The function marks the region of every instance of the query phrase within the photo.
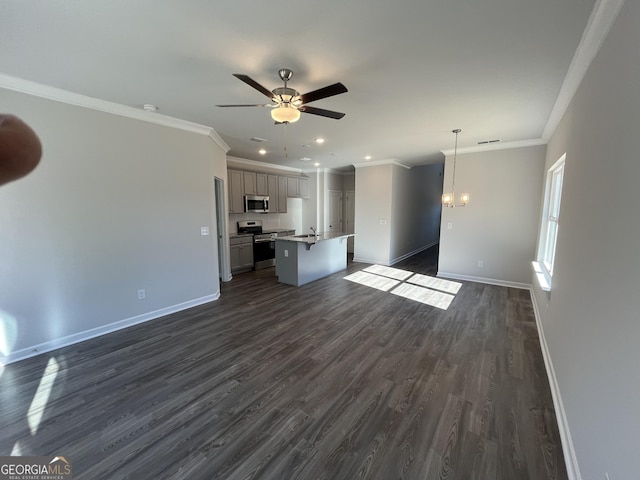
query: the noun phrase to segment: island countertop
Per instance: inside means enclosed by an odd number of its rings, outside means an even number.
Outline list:
[[[336,232],[320,232],[316,234],[285,236],[275,238],[278,241],[285,241],[296,242],[311,245],[315,244],[319,242],[329,240],[352,236],[356,235],[352,233]]]

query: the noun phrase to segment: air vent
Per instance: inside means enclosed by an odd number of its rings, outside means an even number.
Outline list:
[[[261,142],[265,142],[269,140],[263,138],[257,137],[251,137],[251,139],[249,140],[256,142],[260,143]]]
[[[476,142],[480,145],[484,144],[488,144],[500,142],[500,139],[493,139],[495,140],[491,140]]]

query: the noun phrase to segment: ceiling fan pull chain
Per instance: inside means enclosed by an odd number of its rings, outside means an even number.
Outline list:
[[[284,147],[285,159],[288,159],[287,143],[287,139],[286,135],[287,131],[287,123],[284,123],[283,126],[283,141]]]

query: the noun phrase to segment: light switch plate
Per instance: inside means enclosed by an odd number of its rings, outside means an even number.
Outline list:
[[[209,235],[209,227],[201,227],[201,234],[202,236],[206,236]]]

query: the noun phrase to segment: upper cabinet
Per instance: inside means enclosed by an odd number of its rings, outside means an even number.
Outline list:
[[[244,192],[245,195],[268,195],[267,174],[252,172],[247,172],[243,172]]]
[[[244,192],[243,175],[243,171],[228,170],[228,179],[229,213],[244,213],[244,203],[243,196]]]
[[[309,182],[308,178],[298,177],[287,177],[287,195],[290,197],[305,198],[309,198]]]
[[[270,198],[270,212],[287,213],[287,190],[286,177],[280,177],[276,175],[268,175],[267,179],[268,187],[268,194]]]
[[[280,213],[287,213],[287,178],[278,176],[278,208]]]
[[[269,195],[268,186],[268,175],[261,173],[256,173],[256,194],[265,196]]]
[[[309,196],[309,182],[308,178],[304,178],[300,177],[299,180],[299,188],[300,196],[303,198],[308,198]]]
[[[257,195],[256,173],[252,172],[243,172],[244,186],[244,195]]]
[[[244,195],[270,196],[270,211],[276,213],[287,213],[287,198],[291,197],[298,198],[309,198],[309,179],[305,177],[289,177],[257,172],[228,169],[228,179],[229,213],[244,213]]]

